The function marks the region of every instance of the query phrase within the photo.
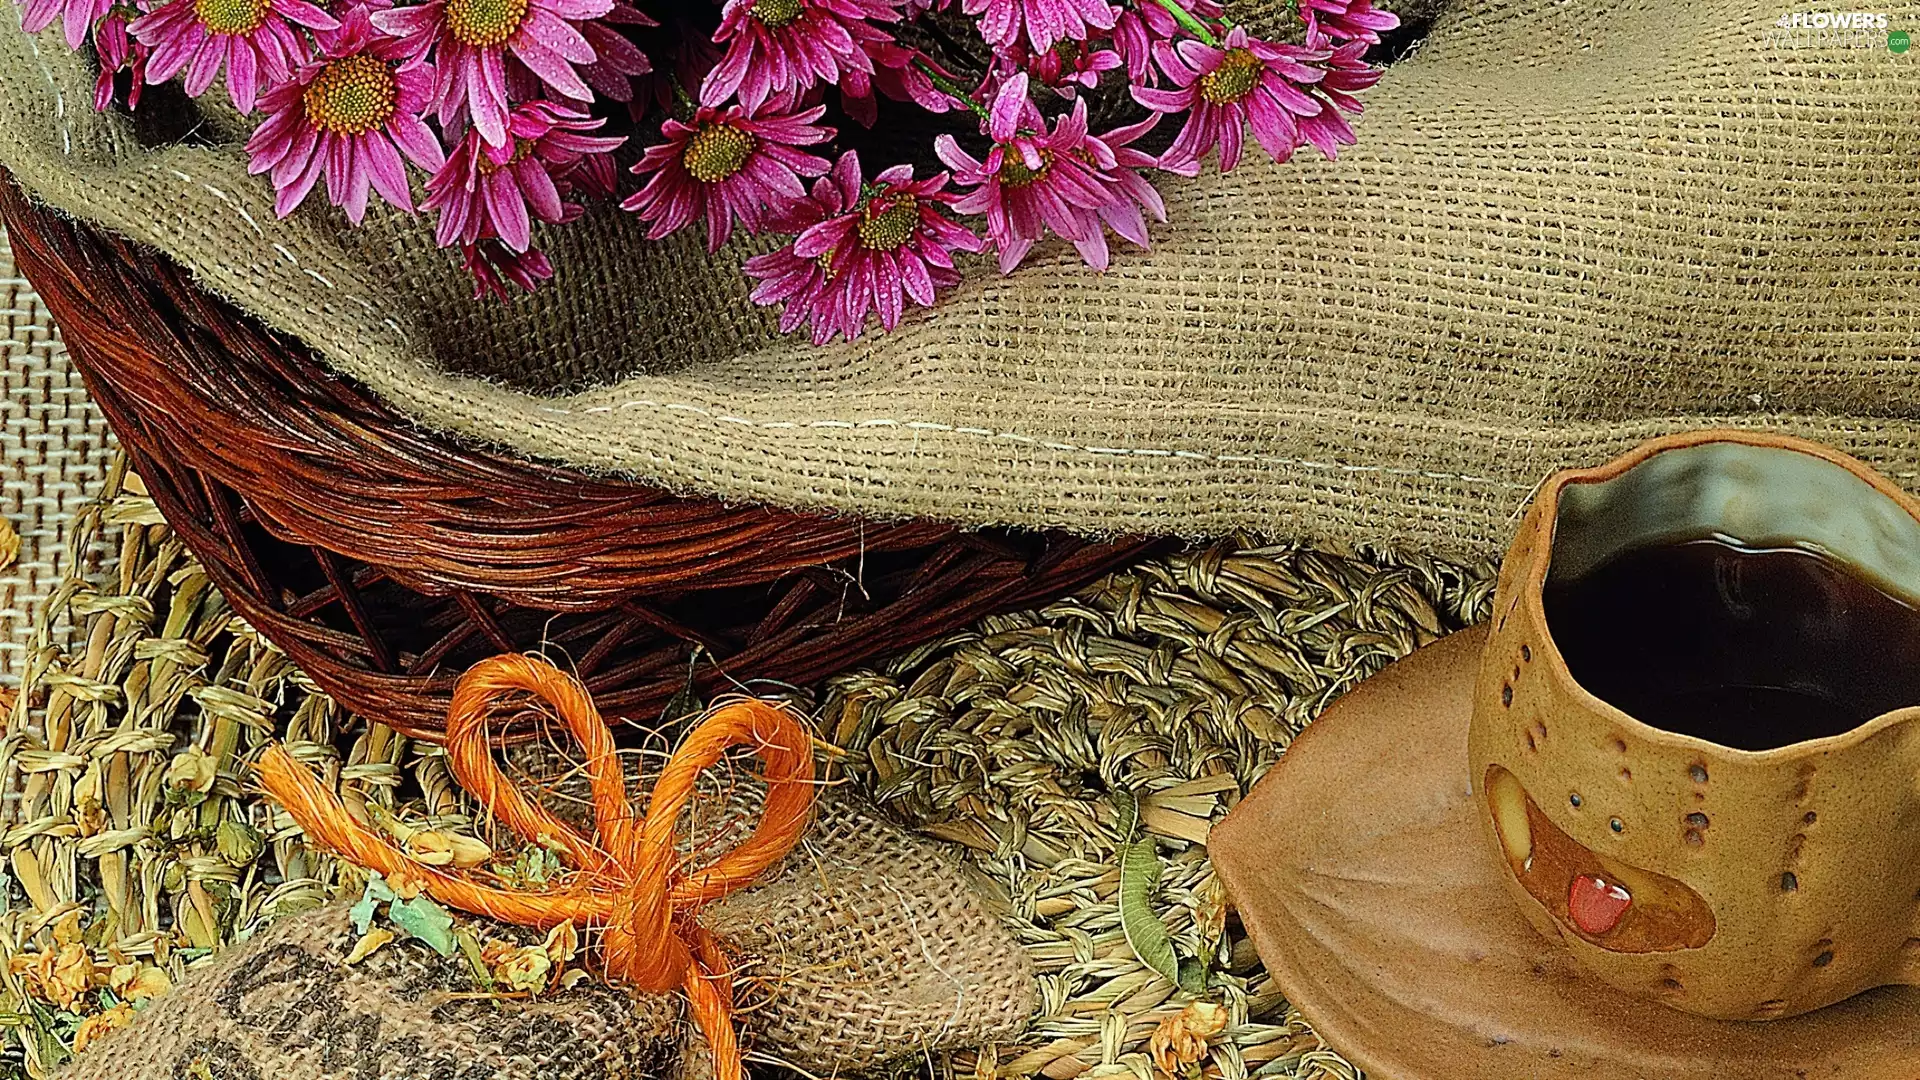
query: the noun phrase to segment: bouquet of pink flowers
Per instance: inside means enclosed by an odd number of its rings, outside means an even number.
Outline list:
[[[1365,55],[1398,20],[1365,0],[1298,0],[1292,40],[1263,40],[1229,19],[1217,0],[710,0],[648,10],[624,0],[24,0],[24,29],[37,33],[61,18],[70,47],[92,44],[101,65],[95,107],[138,107],[143,87],[181,79],[188,96],[206,95],[220,79],[236,110],[263,115],[246,147],[251,171],[272,181],[279,215],[290,214],[324,185],[324,198],[359,224],[373,196],[414,213],[416,175],[440,245],[460,250],[482,293],[534,288],[555,271],[534,241],[533,224],[563,225],[583,213],[582,199],[619,195],[621,164],[638,178],[622,201],[659,239],[700,221],[711,252],[738,230],[789,238],[744,263],[756,303],[781,306],[783,332],[809,325],[814,341],[857,337],[873,318],[891,330],[909,303],[925,306],[959,280],[955,255],[991,251],[1005,274],[1049,233],[1068,240],[1095,270],[1109,265],[1108,233],[1145,249],[1149,218],[1167,220],[1154,172],[1193,176],[1215,152],[1222,172],[1239,163],[1247,130],[1275,161],[1309,145],[1330,158],[1355,138],[1347,120],[1380,73]],[[1170,138],[1152,133],[1170,115],[1180,127]],[[1119,117],[1097,132],[1093,115]]]

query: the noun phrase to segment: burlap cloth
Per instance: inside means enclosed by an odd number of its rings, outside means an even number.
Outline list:
[[[402,942],[355,964],[346,962],[358,938],[343,904],[281,920],[211,964],[59,1074],[60,1080],[123,1080],[127,1077],[229,1080],[427,1080],[702,1080],[712,1074],[705,1046],[674,995],[636,996],[589,981],[550,998],[521,1002],[479,993],[465,957],[440,958],[422,944]],[[702,922],[725,940],[740,973],[746,1047],[813,1076],[864,1073],[944,1050],[993,1044],[1019,1034],[1037,1004],[1031,965],[1013,938],[975,898],[960,870],[931,844],[884,822],[851,799],[827,798],[802,845],[760,884],[726,898],[703,913]],[[487,934],[539,940],[495,924]],[[747,823],[746,801],[737,801],[731,823]]]
[[[145,150],[127,120],[91,114],[87,65],[48,36],[0,35],[0,162],[48,203],[164,249],[215,290],[298,337],[419,421],[538,456],[628,474],[675,489],[884,515],[1198,535],[1245,527],[1344,548],[1362,541],[1487,554],[1534,482],[1555,464],[1596,461],[1654,432],[1718,423],[1771,425],[1827,440],[1909,480],[1920,463],[1914,301],[1920,280],[1920,53],[1781,41],[1781,0],[1463,0],[1440,18],[1429,42],[1370,93],[1357,145],[1336,164],[1312,159],[1165,184],[1173,217],[1150,254],[1124,253],[1100,276],[1055,244],[1010,279],[977,265],[935,315],[912,318],[898,333],[828,350],[772,335],[768,316],[746,303],[737,247],[709,260],[691,235],[646,245],[632,216],[606,210],[546,238],[562,276],[556,287],[512,306],[468,301],[469,283],[419,222],[349,230],[334,212],[309,209],[276,224],[268,185],[247,176],[233,124],[202,124],[192,143]],[[1916,23],[1909,1],[1884,7],[1896,29]]]
[[[79,505],[94,494],[108,464],[113,441],[102,416],[88,398],[79,376],[72,369],[56,329],[30,284],[17,274],[4,229],[0,230],[0,361],[0,512],[22,540],[17,562],[0,572],[0,686],[18,683],[40,606],[67,568],[67,561],[74,556],[63,542],[63,528]]]

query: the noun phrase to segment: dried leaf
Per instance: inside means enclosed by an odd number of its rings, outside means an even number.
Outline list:
[[[580,968],[570,968],[563,973],[557,981],[557,989],[563,991],[570,990],[591,978],[588,972]]]
[[[572,922],[565,922],[555,926],[549,931],[543,946],[548,957],[556,968],[563,967],[574,959],[577,954],[579,946],[579,935]]]
[[[452,956],[457,947],[452,931],[453,920],[450,914],[429,896],[422,894],[410,899],[391,903],[388,910],[389,917],[394,925],[431,947],[442,957]]]
[[[345,963],[350,966],[356,965],[381,948],[395,940],[395,935],[390,931],[382,927],[374,927],[363,934],[356,943],[345,959]]]
[[[11,522],[0,518],[0,570],[4,570],[13,566],[17,561],[21,545],[20,537]]]
[[[448,836],[435,830],[413,830],[403,842],[407,855],[419,863],[431,866],[444,866],[452,864],[454,860],[452,844]]]
[[[475,934],[471,928],[462,926],[455,931],[455,942],[466,959],[477,981],[490,993],[494,988],[490,965]]]
[[[265,847],[265,841],[260,832],[247,823],[239,820],[226,819],[218,826],[215,837],[216,849],[222,858],[235,867],[246,867],[259,858]]]
[[[493,857],[493,851],[487,844],[473,837],[457,834],[447,834],[451,849],[453,866],[464,869],[469,869],[487,864]]]
[[[51,932],[54,943],[61,946],[78,944],[83,940],[82,921],[83,912],[77,908],[64,915],[52,925]]]

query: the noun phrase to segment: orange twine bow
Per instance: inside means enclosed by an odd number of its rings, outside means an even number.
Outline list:
[[[257,766],[264,784],[315,843],[404,887],[417,885],[441,903],[498,920],[542,930],[569,921],[603,930],[605,972],[643,992],[685,991],[694,1020],[710,1045],[717,1080],[739,1080],[743,1068],[734,1027],[730,962],[716,938],[694,920],[699,908],[748,884],[794,848],[806,826],[814,800],[811,740],[794,717],[767,702],[744,700],[725,705],[702,720],[670,758],[653,787],[647,816],[634,822],[613,736],[582,685],[542,660],[507,654],[477,663],[459,680],[449,712],[445,742],[451,773],[470,793],[524,839],[559,849],[579,874],[558,892],[532,894],[485,885],[412,860],[394,841],[353,819],[334,792],[279,744],[270,746]],[[586,752],[598,837],[591,841],[514,787],[494,761],[487,725],[494,700],[513,691],[531,692],[551,704]],[[751,747],[764,766],[767,791],[761,819],[748,839],[697,870],[684,866],[675,851],[675,826],[694,795],[697,776],[736,744]]]

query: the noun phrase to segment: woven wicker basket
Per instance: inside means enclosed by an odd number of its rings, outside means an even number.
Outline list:
[[[693,499],[504,456],[430,435],[191,282],[164,258],[55,215],[3,180],[0,207],[19,265],[55,316],[74,361],[158,505],[234,608],[347,707],[413,735],[435,736],[456,676],[483,655],[541,647],[572,662],[609,715],[649,723],[683,690],[699,695],[757,680],[804,684],[883,653],[896,652],[995,611],[1034,606],[1149,552],[1152,540],[1094,542],[1062,534],[973,533],[926,521],[878,523]]]

